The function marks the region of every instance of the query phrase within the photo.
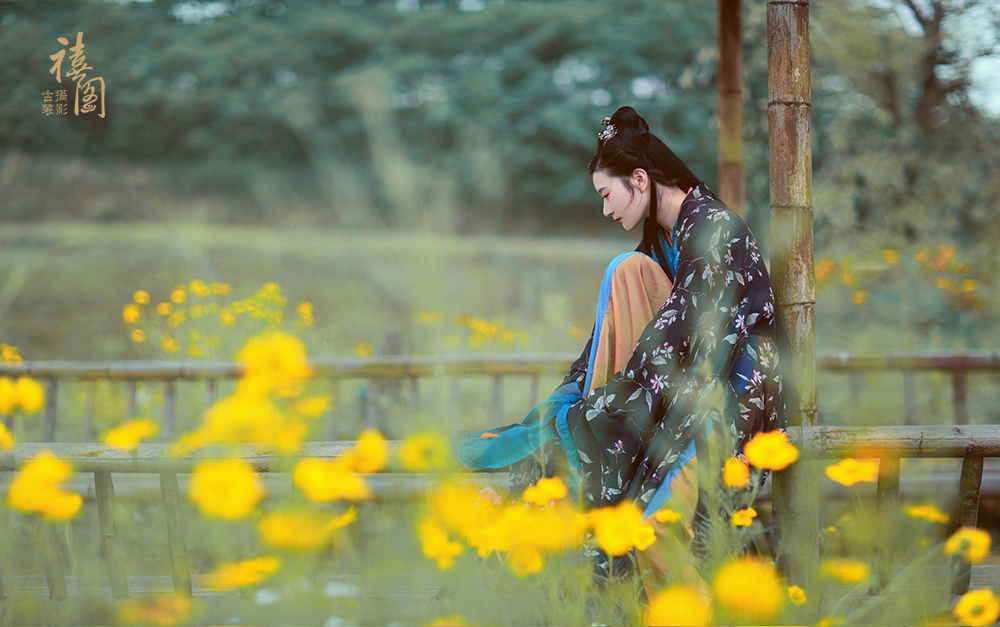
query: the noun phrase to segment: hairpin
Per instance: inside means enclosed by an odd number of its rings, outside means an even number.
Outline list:
[[[599,139],[605,142],[609,140],[617,134],[617,130],[615,126],[611,122],[611,117],[605,117],[602,121],[602,123],[606,128],[598,134]]]

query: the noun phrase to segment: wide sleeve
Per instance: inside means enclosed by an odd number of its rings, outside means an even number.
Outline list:
[[[566,413],[565,426],[578,452],[582,493],[589,506],[612,505],[625,497],[647,501],[693,435],[693,427],[702,424],[717,403],[710,403],[717,381],[726,368],[738,336],[735,323],[741,299],[746,299],[751,278],[745,275],[750,233],[740,219],[724,208],[698,206],[689,210],[677,228],[678,252],[677,278],[670,297],[645,329],[627,366],[591,395],[576,403]]]
[[[572,382],[578,383],[581,389],[585,382],[588,369],[590,356],[594,335],[593,329],[591,335],[584,348],[579,358],[573,362],[565,376],[561,385],[565,385]]]

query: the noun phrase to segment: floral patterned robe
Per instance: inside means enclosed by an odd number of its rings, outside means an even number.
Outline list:
[[[675,231],[678,256],[677,271],[671,296],[645,328],[627,366],[589,396],[571,406],[565,419],[579,458],[581,496],[586,509],[614,505],[627,497],[645,509],[664,477],[698,429],[705,429],[708,419],[725,434],[735,455],[755,433],[779,428],[783,399],[779,362],[774,297],[766,267],[753,237],[743,220],[721,203],[704,185],[697,186],[683,200]],[[530,459],[511,468],[513,490],[552,472]],[[583,385],[593,338],[563,380]],[[734,363],[745,355],[740,373],[734,373]],[[734,389],[745,390],[738,397]]]

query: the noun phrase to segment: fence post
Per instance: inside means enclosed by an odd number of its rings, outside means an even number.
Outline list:
[[[968,411],[966,381],[966,371],[961,369],[956,369],[953,373],[953,404],[955,423],[957,425],[968,425]]]
[[[117,599],[129,598],[128,585],[125,569],[123,552],[115,514],[115,498],[114,489],[110,472],[94,472],[95,486],[101,532],[101,543],[107,564],[109,580],[112,596]]]
[[[84,409],[82,429],[82,442],[86,443],[93,442],[95,439],[93,420],[96,401],[97,385],[97,379],[91,379],[86,382],[85,387]]]
[[[176,408],[176,379],[166,379],[164,382],[164,400],[163,415],[161,429],[161,439],[165,442],[172,442],[175,436]]]
[[[982,457],[965,457],[963,461],[960,480],[959,508],[956,522],[959,527],[977,527],[977,522],[984,461]],[[966,593],[969,588],[971,580],[971,564],[965,560],[960,553],[953,558],[952,565],[952,594],[959,595]]]
[[[891,522],[896,516],[898,511],[900,478],[900,460],[896,458],[884,458],[879,459],[879,467],[877,489],[877,506],[880,541],[876,543],[873,553],[873,560],[872,569],[875,576],[869,588],[870,594],[876,594],[880,592],[888,585],[892,571],[892,552],[890,547],[895,544],[893,540],[895,529]]]
[[[48,379],[48,387],[45,400],[45,418],[44,425],[43,442],[54,443],[56,435],[57,415],[58,379],[54,377]]]
[[[904,420],[904,424],[909,426],[918,424],[919,420],[918,415],[918,406],[914,372],[906,369],[903,373],[904,403],[905,409]]]
[[[168,547],[171,563],[171,570],[174,587],[177,594],[192,597],[192,586],[182,522],[180,507],[179,487],[176,473],[165,472],[160,474],[161,497],[164,506],[168,539]]]

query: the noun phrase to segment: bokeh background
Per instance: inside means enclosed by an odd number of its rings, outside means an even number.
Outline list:
[[[0,338],[27,359],[232,358],[237,345],[200,346],[177,324],[174,345],[152,336],[137,343],[121,311],[137,290],[149,291],[155,305],[192,280],[231,285],[232,299],[252,297],[266,282],[277,283],[289,305],[310,304],[310,356],[329,357],[367,352],[579,351],[593,323],[593,298],[604,264],[637,241],[604,218],[586,170],[603,116],[631,104],[710,187],[717,183],[716,7],[701,1],[339,0],[138,1],[0,0]],[[995,69],[999,10],[997,3],[930,0],[867,2],[832,0],[811,6],[814,184],[818,350],[982,348],[998,347],[1000,206],[1000,138]],[[768,250],[768,199],[765,4],[744,2],[746,220]],[[74,84],[49,72],[62,37],[74,42],[82,32],[87,65],[105,81],[105,116],[73,113]],[[471,345],[468,318],[489,321],[508,333]],[[68,89],[68,115],[44,113],[44,93]]]

